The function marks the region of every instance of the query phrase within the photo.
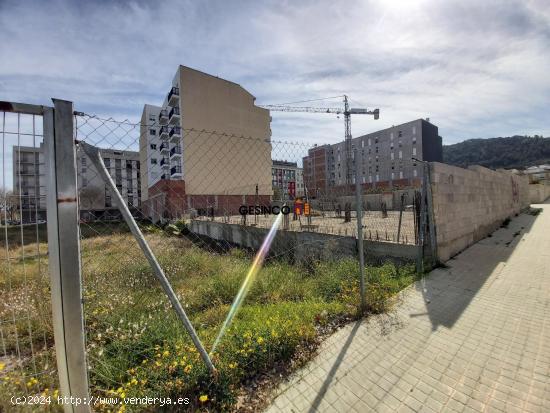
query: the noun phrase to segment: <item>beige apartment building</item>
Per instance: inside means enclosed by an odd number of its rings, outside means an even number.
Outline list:
[[[235,213],[240,205],[253,201],[268,204],[273,193],[271,174],[271,135],[269,111],[255,105],[255,97],[239,84],[183,66],[179,66],[162,106],[145,105],[142,113],[140,137],[140,158],[143,172],[142,189],[143,212],[155,220],[163,218],[174,218],[193,211],[202,213],[208,210],[218,214]]]
[[[44,147],[42,143],[39,147],[13,146],[13,192],[20,200],[20,214],[22,222],[32,222],[46,219],[46,195],[47,187],[45,177]],[[77,150],[77,178],[79,193],[79,203],[81,219],[87,220],[120,218],[120,214],[113,201],[110,192],[89,158],[82,151]],[[141,177],[139,155],[136,151],[121,151],[110,149],[99,149],[104,162],[122,196],[126,201],[131,210],[137,211],[140,205],[141,190],[140,181]]]

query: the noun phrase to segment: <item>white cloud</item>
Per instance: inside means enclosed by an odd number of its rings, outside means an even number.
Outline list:
[[[0,99],[48,104],[50,96],[73,100],[78,110],[123,118],[138,119],[143,103],[161,103],[178,64],[184,64],[240,83],[258,98],[259,103],[275,103],[338,95],[348,93],[353,104],[381,108],[380,121],[357,116],[351,121],[354,136],[420,117],[430,117],[448,144],[467,138],[500,136],[518,133],[550,133],[547,117],[547,106],[550,96],[550,7],[546,1],[388,1],[224,2],[163,1],[159,2],[58,2],[1,2],[0,10]],[[327,115],[274,114],[273,137],[323,142],[340,140],[343,136],[343,120]],[[341,104],[335,100],[319,103],[332,106]]]

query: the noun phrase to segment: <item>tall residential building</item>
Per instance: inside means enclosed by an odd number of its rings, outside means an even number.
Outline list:
[[[200,212],[211,208],[218,213],[235,213],[240,205],[259,198],[262,203],[269,203],[273,192],[271,181],[271,142],[270,116],[268,110],[255,106],[255,97],[238,84],[183,66],[179,66],[162,106],[144,105],[140,137],[140,156],[144,178],[142,186],[144,213],[155,220],[162,218],[174,218],[194,210]]]
[[[304,195],[303,177],[303,170],[297,166],[297,162],[292,162],[273,160],[272,173],[272,183],[274,195],[274,199],[281,200],[291,200],[297,197],[300,197]]]
[[[23,222],[32,222],[38,220],[46,219],[46,194],[47,188],[45,177],[44,148],[42,144],[38,147],[13,146],[13,189],[15,194],[21,198],[21,218]],[[78,184],[81,219],[89,220],[119,217],[119,213],[111,198],[111,194],[87,155],[79,150],[77,154],[77,180]],[[119,191],[131,209],[137,209],[140,205],[141,190],[140,182],[141,178],[139,156],[138,152],[130,151],[121,151],[110,149],[100,149],[105,165],[109,171]]]
[[[315,197],[321,194],[325,194],[328,189],[328,162],[331,151],[331,145],[324,145],[318,146],[316,145],[308,150],[308,156],[303,158],[303,169],[304,191],[306,196]]]
[[[367,187],[385,187],[418,185],[423,173],[423,168],[417,160],[442,162],[442,139],[438,134],[438,128],[426,120],[419,119],[352,139],[352,146],[354,153],[352,168],[353,183],[355,183],[356,172],[355,167],[358,162],[361,166],[359,173],[362,184]],[[345,141],[336,144],[313,148],[304,160],[304,180],[307,187],[311,187],[311,196],[327,193],[334,188],[346,186],[346,162]],[[360,159],[355,159],[356,152]]]
[[[12,156],[13,178],[13,192],[16,197],[20,215],[21,222],[33,222],[46,219],[46,185],[44,155],[41,144],[41,147],[13,146]]]

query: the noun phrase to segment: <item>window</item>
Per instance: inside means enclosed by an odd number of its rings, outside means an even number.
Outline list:
[[[377,183],[379,180],[379,176],[377,173],[376,178]]]
[[[110,168],[111,164],[110,163],[110,158],[104,158],[104,163],[106,167],[106,168]]]
[[[363,139],[361,142],[361,147],[364,148],[365,144],[364,146],[365,142]]]
[[[399,159],[402,159],[402,152],[400,149],[399,154]]]
[[[151,136],[155,136],[156,134],[156,130],[154,129],[150,129],[149,132]]]
[[[150,147],[150,149],[155,150],[157,149],[157,145],[155,144],[151,144]]]
[[[371,138],[368,138],[368,144],[370,147],[371,143]]]
[[[86,158],[84,157],[82,157],[81,160],[82,165],[85,166],[86,164]]]
[[[394,152],[391,152],[390,156],[392,161],[393,159],[394,161]]]
[[[82,180],[82,186],[85,187],[87,186],[88,182],[87,178],[85,177],[83,177]]]
[[[399,178],[402,179],[403,179],[403,173],[401,170],[399,173]]]
[[[417,170],[415,169],[413,169],[413,176],[416,177],[417,177]]]
[[[412,142],[414,144],[416,144],[416,137],[413,137]]]
[[[378,137],[375,138],[375,143],[378,143]]]
[[[412,150],[412,155],[415,156],[416,156],[416,147],[413,147]]]
[[[398,137],[402,137],[402,131],[398,131]]]
[[[150,115],[149,117],[149,121],[154,122],[156,121],[156,116],[154,115]]]
[[[151,158],[151,163],[152,165],[156,165],[157,163],[157,159],[155,158]]]
[[[394,177],[394,172],[392,172],[391,174],[391,178],[393,181]]]
[[[412,134],[415,135],[416,133],[416,126],[412,126]],[[412,139],[415,140],[415,138]]]
[[[390,140],[393,140],[394,136],[392,131],[390,134]]]

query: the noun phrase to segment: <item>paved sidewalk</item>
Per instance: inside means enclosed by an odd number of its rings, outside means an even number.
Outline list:
[[[519,215],[509,225],[471,247],[447,263],[449,268],[433,271],[425,280],[404,291],[402,302],[393,314],[378,316],[347,326],[326,341],[315,359],[278,389],[276,398],[267,412],[447,412],[550,412],[550,204],[546,204],[540,216]]]

